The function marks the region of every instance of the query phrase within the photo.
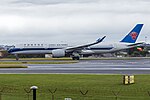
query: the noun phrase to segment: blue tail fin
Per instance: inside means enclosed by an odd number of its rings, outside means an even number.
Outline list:
[[[138,37],[143,26],[143,24],[137,24],[130,32],[129,34],[124,37],[126,38],[123,38],[120,42],[134,43],[135,43]]]

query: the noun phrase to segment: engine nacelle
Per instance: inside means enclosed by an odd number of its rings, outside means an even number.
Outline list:
[[[66,56],[65,55],[65,50],[63,49],[55,49],[57,50],[52,50],[52,57],[57,58]]]

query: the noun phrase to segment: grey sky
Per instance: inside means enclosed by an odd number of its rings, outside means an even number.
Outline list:
[[[149,31],[150,23],[150,10],[149,8],[150,4],[150,0],[1,0],[0,5],[0,44],[8,44],[31,43],[54,43],[65,42],[69,43],[69,42],[73,43],[77,42],[78,43],[83,42],[81,43],[96,41],[94,40],[105,35],[107,36],[105,40],[107,42],[115,42],[119,41],[138,23],[143,23],[144,25],[143,29],[139,38],[138,41],[144,41],[147,35],[147,41],[150,40],[150,35]]]

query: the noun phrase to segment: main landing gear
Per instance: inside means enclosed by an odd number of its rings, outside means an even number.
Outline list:
[[[17,62],[19,59],[18,55],[16,53],[15,55]]]
[[[72,60],[80,60],[80,55],[78,53],[74,52],[72,54]]]

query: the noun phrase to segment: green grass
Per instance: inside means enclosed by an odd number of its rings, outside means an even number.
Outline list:
[[[0,64],[0,68],[27,68],[27,66],[18,64]]]
[[[103,57],[99,58],[91,57],[83,57],[85,58],[80,58],[80,60],[135,60],[146,59],[150,59],[150,57]],[[73,61],[71,57],[65,57],[61,58],[19,58],[19,61],[29,60],[30,61],[42,60],[40,61],[49,60],[53,60],[58,61],[56,60],[61,61],[69,61],[67,62],[72,61]],[[16,59],[14,58],[2,58],[4,59],[0,59],[0,60],[4,61],[2,60],[12,60],[16,61]]]
[[[34,61],[37,60],[73,60],[69,57],[65,57],[61,58],[19,58],[19,61],[26,60]],[[17,60],[14,58],[3,58],[1,59],[0,60]]]
[[[35,62],[30,61],[24,62],[16,62],[18,61],[11,62],[7,61],[9,62],[0,62],[0,66],[2,64],[17,64],[15,65],[20,64],[68,64],[77,63],[79,61],[68,61],[56,62],[58,61],[54,62],[37,62],[39,61]]]
[[[135,84],[129,85],[123,85],[122,82],[122,75],[82,75],[62,74],[0,74],[0,89],[4,88],[4,90],[2,93],[2,100],[27,100],[27,95],[24,90],[25,89],[29,90],[30,86],[36,85],[40,88],[37,91],[37,100],[51,100],[51,93],[47,90],[50,89],[53,91],[57,88],[57,90],[55,94],[55,99],[53,100],[64,100],[65,97],[70,97],[74,100],[116,100],[114,95],[112,91],[116,92],[120,91],[118,98],[118,100],[149,100],[150,98],[148,95],[147,91],[150,91],[150,75],[135,75]],[[84,93],[87,89],[89,92],[85,97],[84,99],[80,92],[81,89]],[[30,100],[31,100],[32,96],[31,95],[33,94],[30,94]]]

